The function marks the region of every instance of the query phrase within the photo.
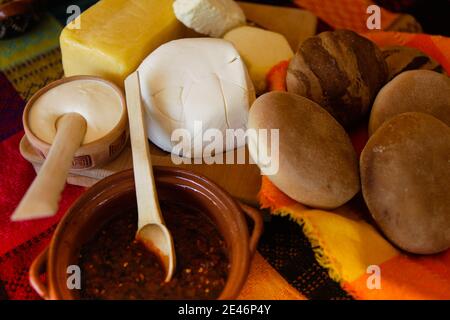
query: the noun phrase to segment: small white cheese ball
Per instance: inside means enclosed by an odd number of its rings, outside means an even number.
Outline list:
[[[228,31],[246,23],[246,18],[244,12],[235,1],[231,0],[176,0],[173,5],[174,11],[177,18],[186,26],[196,31],[196,32],[214,37],[221,37]]]
[[[166,151],[177,153],[172,148],[180,143],[170,139],[175,129],[186,129],[192,139],[199,133],[195,131],[195,121],[201,121],[203,132],[209,129],[216,129],[221,132],[225,142],[226,129],[246,129],[249,108],[255,99],[255,92],[246,68],[238,53],[232,44],[222,39],[202,38],[192,38],[172,41],[161,46],[150,54],[138,68],[140,78],[142,97],[146,109],[148,138],[156,145]],[[194,148],[194,142],[189,152],[183,151],[183,157],[202,157],[201,150]],[[216,149],[217,152],[227,151],[233,148],[222,145],[222,149]],[[202,142],[203,147],[211,143]],[[234,147],[242,147],[241,144]]]
[[[266,89],[266,77],[271,68],[280,62],[291,59],[294,54],[288,42],[284,36],[278,33],[255,27],[244,26],[233,29],[225,35],[224,39],[231,42],[236,48],[246,64],[257,93],[262,94]]]

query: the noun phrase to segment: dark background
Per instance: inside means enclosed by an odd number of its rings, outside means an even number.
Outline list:
[[[393,12],[407,13],[413,15],[422,26],[425,33],[432,34],[450,36],[450,0],[372,0],[377,4]],[[68,5],[73,4],[73,0],[50,0],[49,6],[52,11],[59,12],[63,16]],[[291,0],[244,0],[247,2],[254,2],[275,5],[296,7]],[[88,7],[93,4],[96,0],[78,0],[77,3],[83,9]]]
[[[391,11],[412,14],[422,26],[425,32],[431,34],[437,34],[450,36],[450,0],[374,0],[375,3]],[[248,2],[254,2],[284,6],[295,6],[291,0],[244,0]],[[63,2],[68,3],[72,1],[58,1],[59,3]]]
[[[391,11],[396,12],[407,13],[413,15],[422,26],[425,32],[431,34],[437,34],[450,36],[450,0],[374,0],[375,3]],[[248,2],[257,2],[275,5],[294,6],[290,0],[244,0]]]

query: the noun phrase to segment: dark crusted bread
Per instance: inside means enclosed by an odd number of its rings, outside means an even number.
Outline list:
[[[307,39],[302,43],[290,63],[286,77],[288,91],[308,98],[319,104],[335,117],[343,126],[348,127],[356,123],[367,114],[374,99],[379,89],[383,86],[387,79],[387,67],[381,52],[373,42],[349,30],[339,30],[331,32],[325,32]]]
[[[383,56],[387,64],[389,76],[387,77],[390,79],[405,71],[419,69],[430,70],[438,72],[443,73],[443,69],[441,65],[436,61],[417,49],[403,46],[390,46],[382,49]]]

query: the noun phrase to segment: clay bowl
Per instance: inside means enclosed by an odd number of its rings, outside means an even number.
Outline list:
[[[72,170],[81,170],[90,169],[104,164],[112,160],[119,155],[124,148],[128,139],[128,124],[125,97],[121,89],[114,84],[102,78],[93,76],[72,76],[55,81],[49,84],[35,93],[27,103],[23,115],[23,124],[26,137],[28,141],[38,153],[44,161],[50,149],[51,145],[37,137],[30,128],[29,123],[29,113],[36,100],[42,95],[51,89],[64,83],[77,80],[93,80],[102,82],[113,88],[119,95],[123,108],[120,120],[114,128],[104,136],[99,139],[83,145],[76,151],[72,164]]]
[[[30,283],[40,296],[46,299],[59,299],[70,300],[79,298],[79,291],[67,289],[67,266],[76,264],[81,247],[100,229],[102,225],[116,214],[136,207],[134,180],[132,170],[127,170],[108,177],[99,182],[86,191],[72,206],[58,225],[48,248],[39,255],[30,267]],[[230,267],[225,287],[218,299],[233,299],[237,297],[247,277],[252,256],[256,249],[257,243],[262,232],[262,217],[258,211],[245,206],[241,207],[234,201],[232,197],[211,181],[201,176],[182,169],[163,167],[154,167],[154,171],[159,199],[163,201],[168,201],[175,198],[192,204],[209,215],[223,237],[227,245]],[[244,211],[253,221],[253,230],[250,237]],[[46,272],[47,283],[43,283],[40,276]]]
[[[42,12],[44,8],[44,4],[42,0],[16,0],[14,1],[0,1],[0,39],[9,38],[23,34],[32,28],[42,17]]]

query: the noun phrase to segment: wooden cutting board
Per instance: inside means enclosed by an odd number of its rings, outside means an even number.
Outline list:
[[[266,29],[272,31],[277,32],[285,36],[294,51],[295,52],[301,42],[307,38],[315,34],[317,26],[317,17],[309,11],[296,8],[283,7],[244,2],[240,1],[238,3],[244,11],[248,21]]]
[[[205,176],[219,185],[227,191],[234,197],[242,201],[251,205],[258,205],[257,196],[261,183],[260,169],[254,164],[249,164],[247,160],[245,164],[187,164],[175,165],[172,161],[170,154],[166,153],[150,143],[150,148],[153,165],[184,168]],[[108,176],[117,172],[132,168],[132,161],[131,148],[128,143],[123,152],[113,161],[101,167],[88,170],[70,172],[67,181],[70,184],[88,187],[100,180]],[[24,136],[20,143],[20,151],[23,157],[32,164],[37,173],[45,159],[35,150]],[[247,150],[245,148],[246,155],[246,159],[249,159]],[[234,155],[237,151],[231,151]]]

